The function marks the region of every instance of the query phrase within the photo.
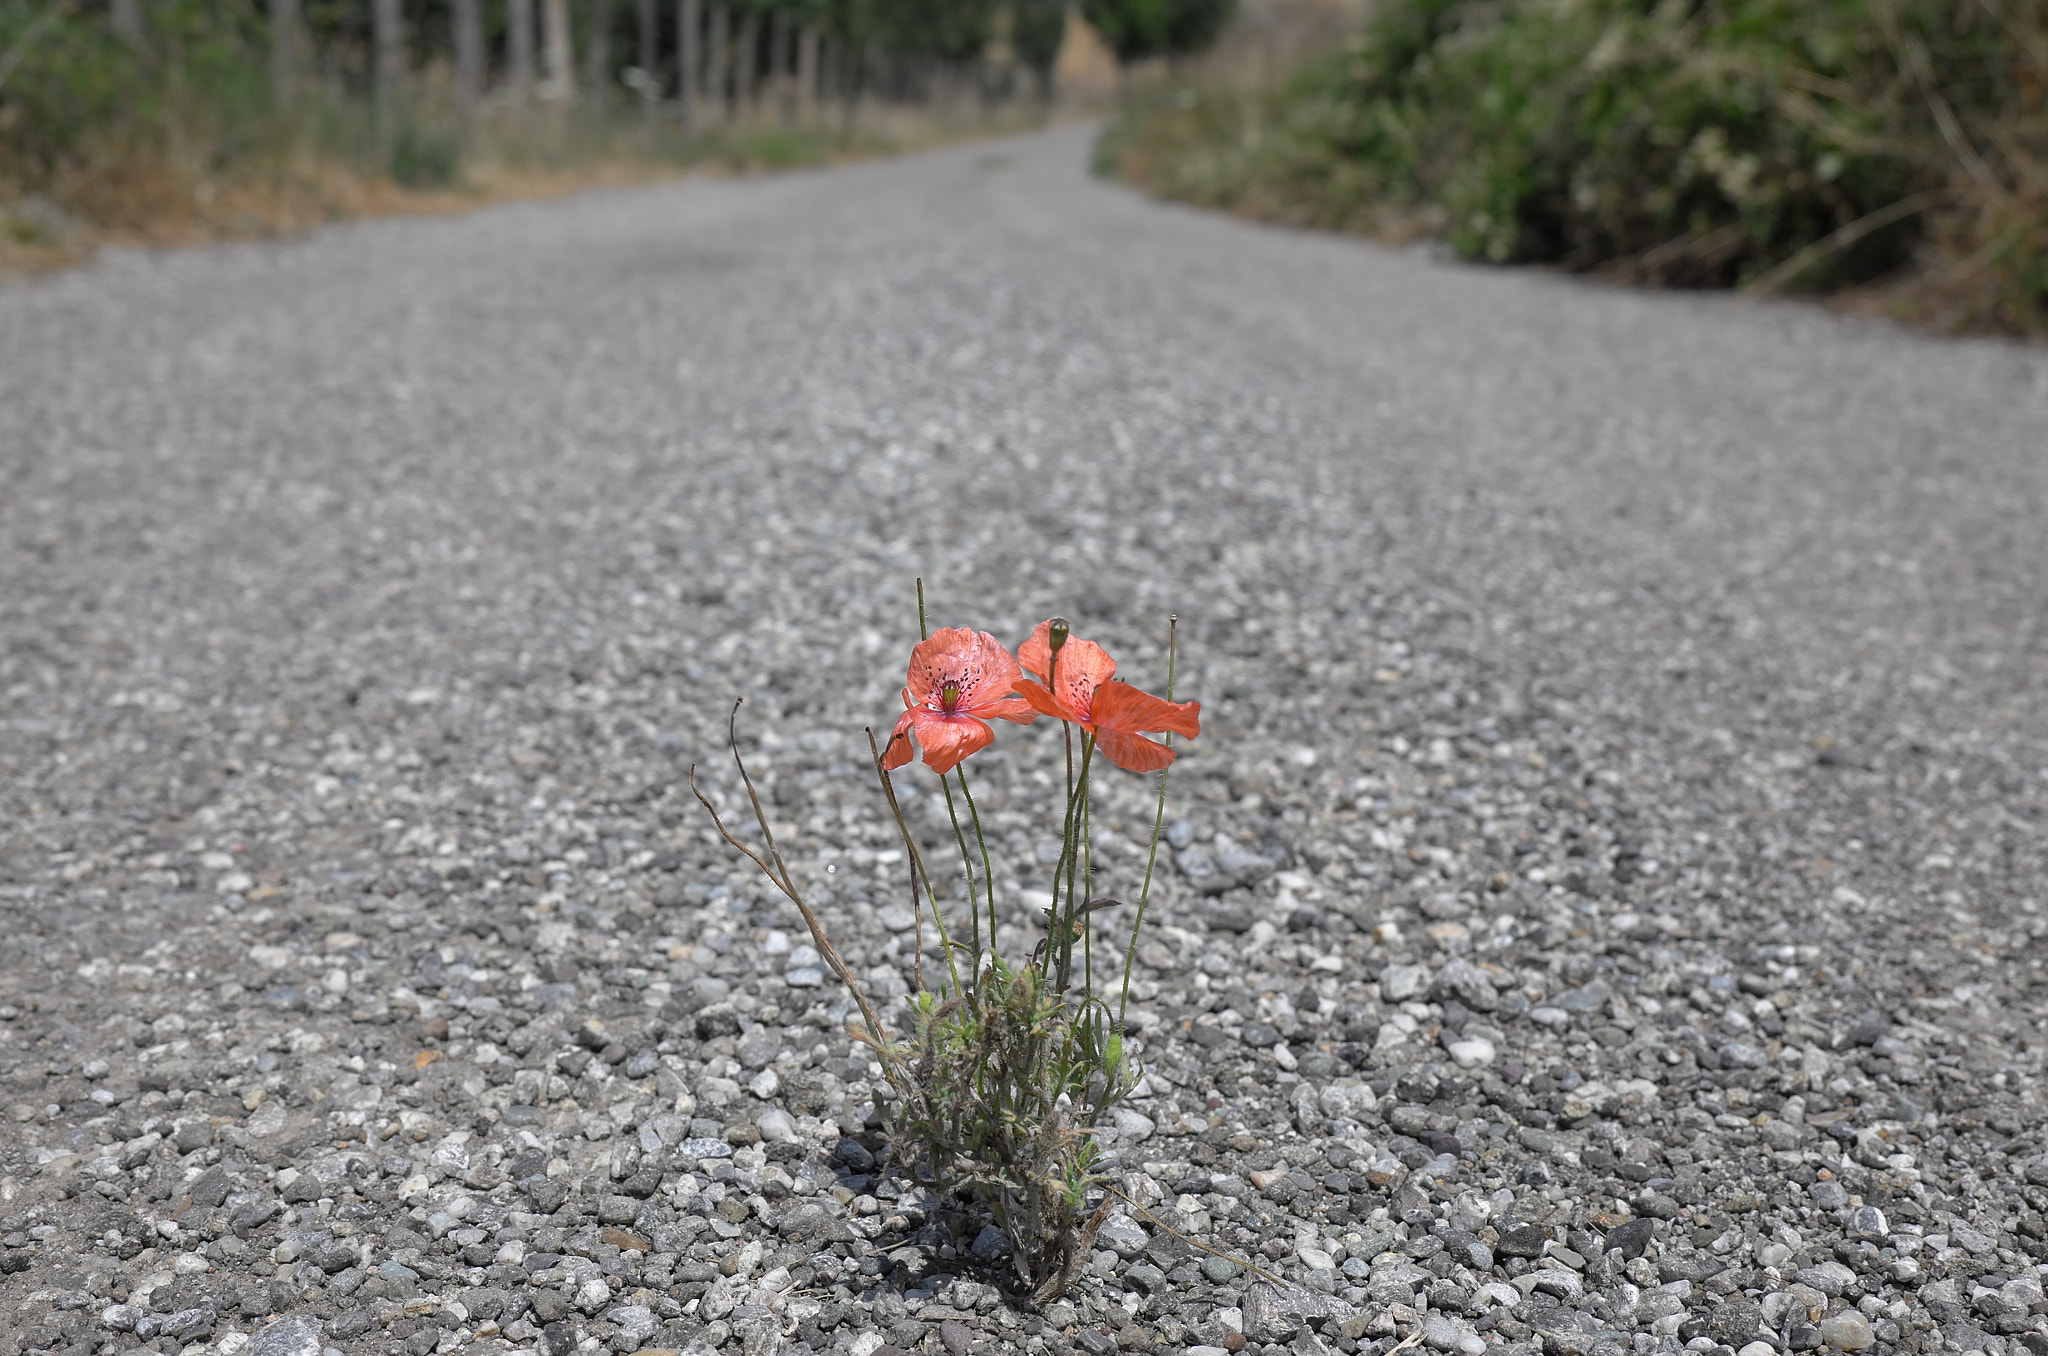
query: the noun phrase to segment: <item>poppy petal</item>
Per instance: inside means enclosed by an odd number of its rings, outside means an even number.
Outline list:
[[[908,706],[971,712],[977,707],[1006,698],[1022,673],[1015,659],[992,635],[965,628],[940,628],[913,648],[906,678]]]
[[[1022,668],[1043,682],[1050,659],[1050,620],[1039,622],[1030,635],[1018,648],[1016,656]]]
[[[907,710],[898,717],[882,753],[881,763],[884,770],[894,770],[905,766],[911,759],[913,750],[911,745],[910,732],[913,722],[913,711]],[[907,691],[904,698],[908,701]]]
[[[946,717],[922,711],[910,711],[925,763],[940,775],[949,772],[967,757],[991,744],[994,738],[993,731],[984,721],[971,717]]]
[[[1013,695],[985,703],[972,709],[970,714],[980,718],[997,718],[1020,724],[1030,724],[1038,718],[1040,712],[1019,696]]]
[[[1094,642],[1071,637],[1056,656],[1054,678],[1051,689],[1056,700],[1073,715],[1069,717],[1085,724],[1093,719],[1092,702],[1099,688],[1110,681],[1116,669],[1115,661]]]
[[[1072,714],[1061,708],[1048,691],[1038,683],[1025,678],[1017,683],[1015,691],[1029,706],[1035,714],[1042,714],[1058,720],[1070,720],[1074,718]]]
[[[1151,772],[1165,769],[1177,756],[1172,749],[1136,734],[1117,730],[1105,730],[1098,727],[1096,734],[1097,746],[1117,767],[1136,772]]]
[[[1170,702],[1124,683],[1107,683],[1095,694],[1091,714],[1098,731],[1152,732],[1165,731],[1191,739],[1199,734],[1199,702]]]

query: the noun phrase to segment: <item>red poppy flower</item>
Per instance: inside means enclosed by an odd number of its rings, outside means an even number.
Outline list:
[[[994,740],[988,717],[1028,724],[1038,716],[1014,691],[1023,674],[1016,659],[990,634],[963,628],[942,628],[918,644],[912,651],[903,696],[906,711],[899,717],[882,758],[884,768],[900,768],[911,760],[910,736],[914,734],[926,764],[941,776]]]
[[[1051,622],[1041,622],[1018,650],[1019,661],[1040,681],[1020,680],[1016,689],[1037,712],[1075,723],[1093,734],[1099,747],[1119,768],[1143,772],[1163,769],[1176,757],[1172,749],[1142,736],[1141,732],[1167,732],[1193,739],[1199,732],[1199,702],[1170,702],[1113,679],[1116,664],[1098,645],[1084,639],[1068,638],[1055,654],[1051,642]]]

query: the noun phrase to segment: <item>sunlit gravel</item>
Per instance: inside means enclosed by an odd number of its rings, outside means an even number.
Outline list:
[[[0,1349],[87,1353],[822,1352],[1385,1352],[1404,1339],[1460,1356],[1849,1351],[2045,1356],[2048,697],[2048,352],[1918,336],[1799,305],[1627,292],[1160,208],[1086,177],[1087,132],[1072,130],[827,173],[680,185],[192,252],[124,255],[0,294]],[[710,830],[684,779],[737,806],[722,734],[731,699],[786,850],[867,987],[896,1011],[923,954],[861,729],[892,721],[924,578],[935,624],[985,627],[1010,645],[1057,612],[1159,691],[1169,614],[1181,618],[1176,696],[1203,702],[1204,730],[1178,764],[1131,1013],[1145,1084],[1102,1135],[1144,1216],[1113,1215],[1081,1283],[1040,1314],[1013,1306],[995,1236],[889,1168],[872,1065],[796,917]],[[1046,886],[1058,734],[1010,727],[972,763],[1003,881],[1001,943],[1027,950]],[[1154,783],[1109,771],[1095,820],[1101,892],[1136,898]],[[913,831],[938,850],[951,836],[921,768],[902,773]]]

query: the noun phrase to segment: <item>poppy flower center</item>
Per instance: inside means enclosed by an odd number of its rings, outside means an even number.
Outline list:
[[[939,695],[942,709],[950,714],[957,709],[961,696],[961,689],[958,683],[950,682],[941,686]]]

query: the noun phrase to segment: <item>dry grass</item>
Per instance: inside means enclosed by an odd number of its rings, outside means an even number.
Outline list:
[[[169,248],[232,240],[287,238],[328,224],[365,218],[459,214],[502,202],[553,199],[594,188],[653,184],[691,175],[732,176],[844,163],[919,150],[1023,129],[1042,120],[1027,107],[948,115],[915,108],[864,107],[848,125],[801,127],[763,123],[688,142],[664,128],[652,136],[638,117],[626,113],[569,130],[502,121],[479,136],[452,184],[410,187],[351,154],[298,147],[281,156],[253,157],[224,171],[208,172],[155,146],[106,149],[39,184],[37,192],[11,194],[0,183],[0,282],[76,266],[106,247]]]

